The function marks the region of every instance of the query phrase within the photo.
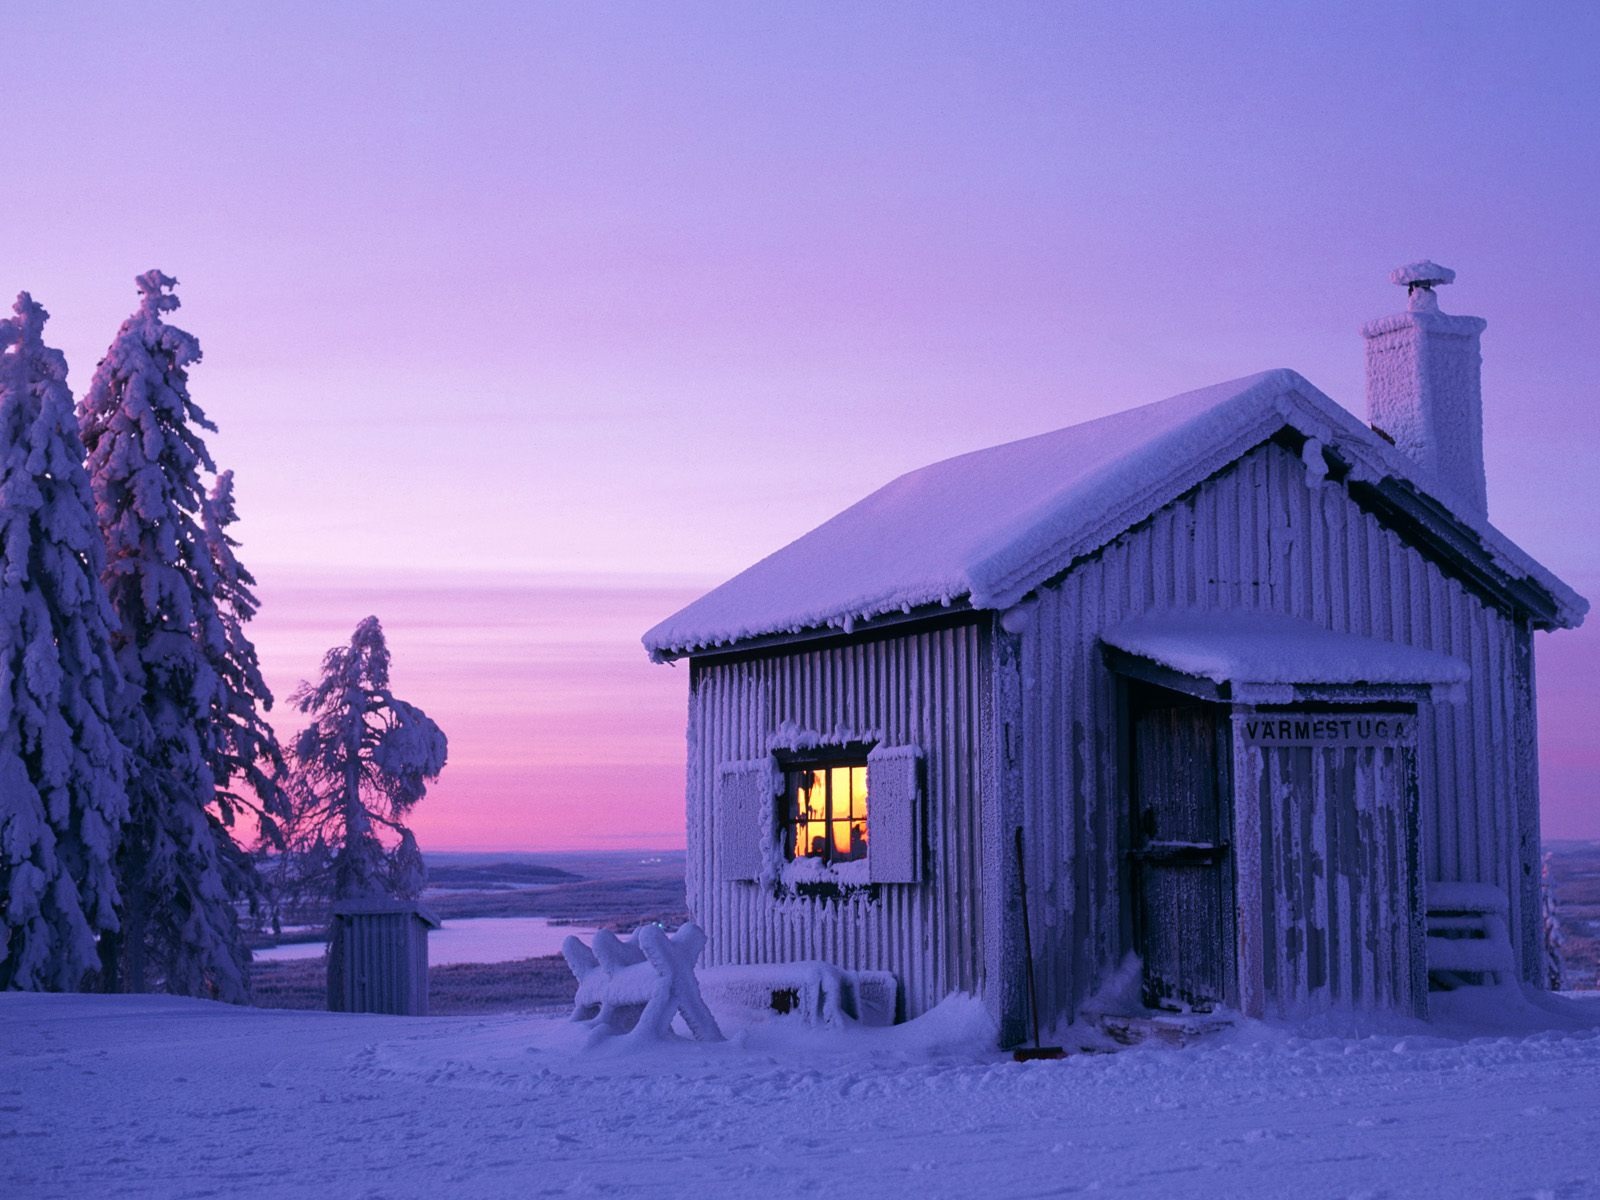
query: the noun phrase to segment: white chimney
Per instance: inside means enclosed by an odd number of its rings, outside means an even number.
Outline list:
[[[1486,485],[1483,459],[1480,336],[1487,323],[1478,317],[1448,315],[1439,310],[1434,287],[1453,282],[1456,272],[1425,260],[1393,270],[1390,282],[1408,287],[1408,311],[1367,323],[1361,330],[1366,342],[1367,411],[1369,424],[1424,468],[1424,476],[1439,484],[1442,492],[1486,516]]]

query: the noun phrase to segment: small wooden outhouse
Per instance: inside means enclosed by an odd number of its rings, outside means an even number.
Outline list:
[[[1539,827],[1532,634],[1578,625],[1588,604],[1489,523],[1485,502],[1477,319],[1440,313],[1434,290],[1453,273],[1422,262],[1394,273],[1408,291],[1407,311],[1367,325],[1367,420],[1357,419],[1292,370],[1275,370],[943,462],[901,477],[662,622],[644,640],[656,660],[689,660],[687,807],[689,908],[710,937],[704,960],[714,964],[817,960],[895,974],[907,1017],[958,991],[982,995],[1009,1042],[1021,1036],[1026,1006],[1016,831],[1022,829],[1040,1017],[1046,1026],[1071,1020],[1136,956],[1147,1006],[1270,1014],[1333,1006],[1425,1013],[1430,962],[1425,926],[1429,891],[1462,884],[1502,905],[1514,970],[1540,981]]]
[[[428,1014],[429,961],[428,934],[442,925],[438,917],[422,905],[407,901],[378,898],[336,902],[334,906],[328,958],[328,1007],[331,1012],[361,1012],[419,1016]]]

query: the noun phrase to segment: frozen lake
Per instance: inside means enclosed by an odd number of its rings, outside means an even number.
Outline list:
[[[532,917],[450,919],[429,936],[429,964],[435,966],[463,963],[497,963],[559,953],[564,939],[571,934],[589,940],[597,930],[584,926],[552,924],[548,919]],[[324,951],[324,942],[313,942],[279,946],[253,952],[254,961],[281,961],[320,957]]]

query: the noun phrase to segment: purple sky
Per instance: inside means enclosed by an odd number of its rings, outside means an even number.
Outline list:
[[[1293,366],[1349,407],[1362,408],[1360,322],[1401,306],[1387,269],[1425,255],[1460,271],[1442,306],[1487,317],[1484,375],[1491,512],[1498,524],[1587,594],[1600,594],[1600,223],[1600,8],[1401,2],[1366,5],[970,5],[351,4],[35,6],[8,21],[7,198],[0,262],[47,306],[79,391],[133,299],[132,275],[154,265],[180,277],[183,322],[206,346],[194,393],[223,427],[212,448],[236,473],[246,560],[264,583],[258,643],[283,692],[369,610],[383,618],[395,648],[397,684],[447,727],[453,763],[417,821],[425,846],[664,844],[680,840],[683,674],[644,664],[636,635],[692,593],[785,542],[902,469],[1271,366]],[[1600,835],[1600,740],[1593,736],[1600,633],[1541,639],[1546,833]]]

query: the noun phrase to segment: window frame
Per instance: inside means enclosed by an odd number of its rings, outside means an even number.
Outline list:
[[[872,850],[870,834],[871,789],[869,756],[876,744],[869,742],[850,742],[777,753],[776,757],[784,786],[776,801],[776,821],[784,865],[809,863],[830,873],[868,863]],[[826,831],[825,855],[797,854],[799,820],[798,777],[802,772],[831,771],[838,768],[860,769],[866,781],[866,808],[859,818],[836,818],[833,813],[831,776],[828,782],[824,824]],[[851,824],[857,820],[862,825],[864,836],[864,850],[858,857],[836,859],[833,826],[837,823]]]

